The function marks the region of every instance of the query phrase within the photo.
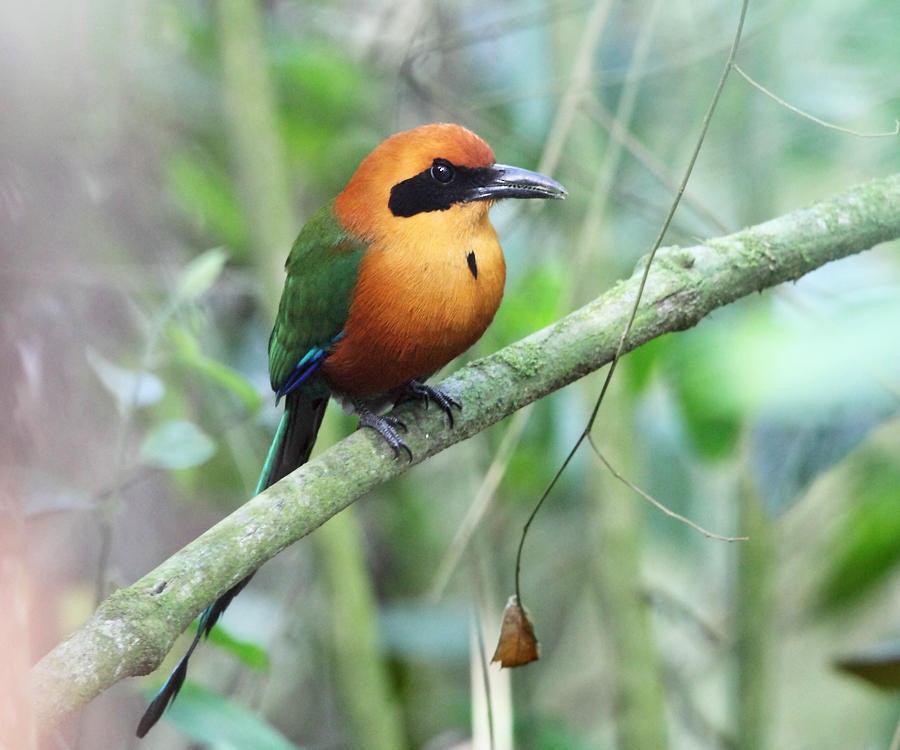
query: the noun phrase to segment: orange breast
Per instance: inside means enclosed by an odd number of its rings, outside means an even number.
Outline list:
[[[495,231],[488,220],[488,203],[457,205],[446,211],[424,213],[396,223],[388,240],[375,241],[363,257],[344,335],[324,364],[324,373],[330,386],[339,392],[354,396],[380,394],[413,379],[425,378],[470,347],[485,332],[501,301],[505,277],[505,263]]]

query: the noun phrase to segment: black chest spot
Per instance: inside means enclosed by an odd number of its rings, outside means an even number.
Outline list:
[[[474,278],[477,279],[478,273],[476,258],[474,251],[469,251],[467,254],[466,259],[468,267]]]

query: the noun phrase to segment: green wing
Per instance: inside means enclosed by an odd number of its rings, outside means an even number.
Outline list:
[[[314,372],[340,336],[347,318],[361,258],[367,246],[346,232],[338,221],[331,200],[304,225],[295,242],[286,263],[287,275],[274,327],[269,342],[269,368],[272,387],[279,395],[298,386],[313,397],[328,393],[320,378],[313,377]]]

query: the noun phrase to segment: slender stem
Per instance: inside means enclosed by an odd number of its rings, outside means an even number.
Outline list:
[[[895,128],[890,131],[871,133],[865,133],[840,126],[823,120],[790,104],[759,83],[735,63],[731,68],[753,87],[777,103],[798,115],[823,127],[854,136],[864,138],[874,138],[893,137],[900,134],[900,120],[895,120]]]
[[[515,592],[521,603],[520,586],[521,562],[525,539],[535,517],[585,439],[589,437],[621,356],[625,349],[625,343],[632,330],[646,286],[652,264],[679,205],[695,165],[720,98],[737,53],[750,0],[743,0],[737,27],[728,57],[701,126],[701,130],[678,190],[645,263],[628,320],[622,331],[616,351],[605,379],[585,427],[531,512],[523,528],[517,550],[515,568]]]

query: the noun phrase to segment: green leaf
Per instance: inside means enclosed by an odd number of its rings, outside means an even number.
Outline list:
[[[224,244],[232,248],[240,248],[244,245],[247,234],[246,221],[227,169],[218,162],[213,154],[198,150],[189,151],[185,150],[172,155],[166,163],[167,178],[177,204],[207,238],[211,232]]]
[[[216,447],[215,442],[195,424],[184,420],[172,420],[160,424],[151,429],[145,437],[140,449],[141,461],[165,469],[183,469],[199,465],[205,462],[215,453]]]
[[[802,416],[790,413],[780,417],[769,414],[754,422],[751,431],[750,449],[754,473],[768,512],[774,515],[785,511],[802,497],[806,489],[818,476],[837,464],[879,424],[890,418],[895,410],[893,400],[887,399],[881,403],[861,404],[842,408],[838,406],[825,410],[821,413],[811,412]]]
[[[528,332],[537,330],[549,324],[554,318],[567,279],[566,274],[570,269],[548,262],[518,278],[514,283],[514,288],[509,290],[500,313],[489,331],[491,336],[499,344],[520,338]]]
[[[175,296],[177,302],[182,303],[196,300],[212,286],[220,275],[227,260],[227,253],[221,248],[213,248],[202,253],[190,261],[181,272],[177,281]]]
[[[86,359],[103,385],[116,399],[119,409],[148,406],[157,402],[163,397],[165,390],[163,383],[157,376],[147,371],[125,369],[111,362],[92,348],[86,348]]]
[[[260,408],[262,399],[254,385],[238,371],[222,363],[203,354],[198,345],[196,338],[181,325],[173,324],[169,326],[169,336],[175,348],[176,356],[180,364],[202,375],[234,395],[248,411],[254,412]]]
[[[772,305],[754,304],[755,300],[745,300],[719,313],[701,328],[680,337],[678,350],[688,347],[682,363],[693,372],[688,377],[702,378],[711,407],[734,419],[754,414],[791,415],[802,418],[841,405],[863,405],[882,400],[894,373],[900,371],[900,347],[886,346],[885,333],[900,328],[900,297],[895,288],[889,287],[858,300],[849,297],[837,304],[827,319],[820,316],[793,316]]]
[[[673,336],[662,336],[645,343],[637,349],[627,354],[623,362],[627,365],[623,368],[622,373],[631,394],[638,394],[648,386],[659,362],[669,356],[670,348],[678,343]]]
[[[256,750],[300,750],[300,746],[294,744],[270,724],[241,705],[188,681],[180,691],[178,700],[174,702],[165,717],[183,733],[210,750],[245,750],[249,748]]]
[[[819,316],[793,316],[774,305],[747,299],[719,312],[697,329],[680,335],[667,354],[665,366],[678,397],[693,442],[707,456],[720,456],[731,450],[742,424],[751,418],[786,425],[825,421],[838,409],[877,415],[885,413],[884,402],[893,398],[886,385],[900,369],[900,348],[885,345],[885,332],[900,328],[900,301],[893,287],[857,300],[848,295],[826,320]]]
[[[226,629],[219,625],[210,632],[208,640],[232,654],[244,664],[257,671],[264,672],[268,670],[270,665],[268,654],[264,648],[253,642],[236,638],[229,633]]]
[[[900,493],[900,466],[891,452],[861,448],[853,457],[852,474],[845,491],[849,499],[849,506],[845,516],[836,530],[828,559],[823,561],[824,577],[818,599],[819,606],[827,610],[854,605],[863,596],[884,580],[900,563]]]
[[[740,415],[731,405],[723,402],[724,381],[717,347],[712,344],[710,335],[706,332],[690,332],[684,335],[678,346],[668,351],[672,380],[687,432],[693,444],[702,455],[710,459],[722,458],[730,454],[734,448],[740,429]]]
[[[201,355],[189,364],[198,372],[228,391],[237,398],[248,411],[255,411],[259,409],[262,403],[262,399],[257,389],[239,372],[218,361]]]

